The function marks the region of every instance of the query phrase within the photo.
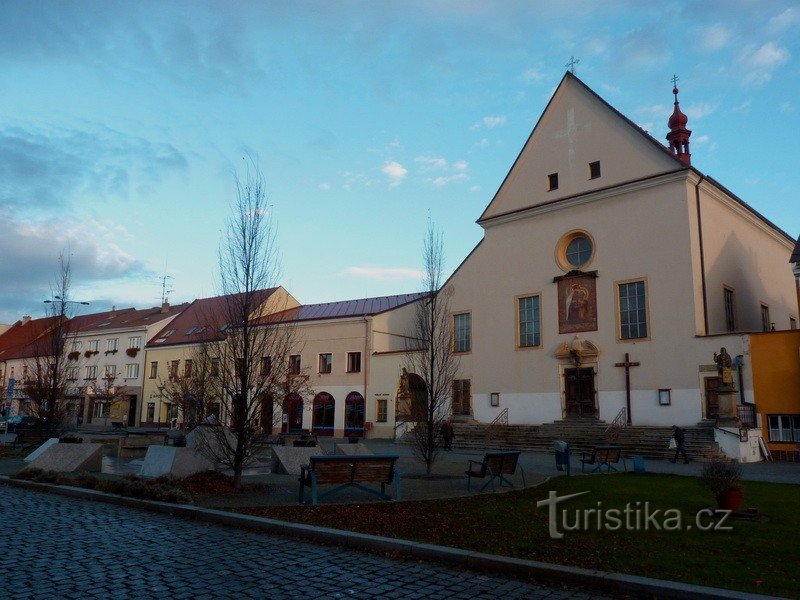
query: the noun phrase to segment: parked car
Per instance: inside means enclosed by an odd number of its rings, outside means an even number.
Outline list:
[[[7,433],[14,433],[21,429],[33,428],[38,425],[39,421],[35,416],[17,415],[8,419],[7,424]]]

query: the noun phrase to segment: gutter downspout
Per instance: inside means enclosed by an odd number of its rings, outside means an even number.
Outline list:
[[[700,177],[695,186],[696,208],[697,214],[700,260],[702,290],[703,310],[704,335],[708,335],[709,328],[708,323],[707,294],[704,253],[702,220],[700,200],[699,187],[705,177],[700,173]]]
[[[364,416],[365,422],[364,439],[367,439],[366,421],[367,409],[366,405],[368,401],[368,381],[370,354],[370,345],[371,325],[372,319],[368,316],[364,316],[365,326],[364,357],[363,365],[364,377],[364,400],[365,404],[364,409]]]

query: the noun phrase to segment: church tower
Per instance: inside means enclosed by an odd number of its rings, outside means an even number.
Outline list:
[[[675,86],[672,91],[675,97],[674,104],[674,110],[668,122],[670,130],[666,137],[669,142],[670,152],[685,164],[691,165],[691,156],[689,146],[689,138],[692,132],[686,128],[688,117],[680,110],[678,98],[679,89]],[[677,83],[677,76],[672,80]]]

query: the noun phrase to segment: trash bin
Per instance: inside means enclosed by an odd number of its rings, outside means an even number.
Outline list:
[[[645,464],[645,460],[644,456],[639,455],[635,455],[633,459],[634,461],[634,473],[646,473]]]
[[[570,464],[570,447],[567,442],[560,440],[554,441],[554,446],[556,465],[556,469],[560,471],[566,471],[567,476],[570,476],[571,469]]]

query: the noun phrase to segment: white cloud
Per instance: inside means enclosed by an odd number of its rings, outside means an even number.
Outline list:
[[[478,185],[474,185],[469,188],[469,191],[474,193],[477,192],[481,191],[482,187]]]
[[[713,113],[716,109],[716,106],[709,103],[699,103],[682,107],[682,109],[691,120],[698,120]]]
[[[798,11],[796,7],[789,7],[781,13],[771,18],[768,25],[774,30],[780,31],[789,27],[800,19],[800,11]]]
[[[498,116],[485,116],[482,120],[484,125],[489,128],[493,128],[501,126],[506,123],[506,115],[500,115]]]
[[[726,46],[731,37],[731,32],[723,25],[718,24],[700,30],[700,44],[702,49],[709,52],[715,52]]]
[[[469,178],[465,173],[462,172],[447,176],[441,176],[431,179],[426,180],[431,183],[437,187],[441,187],[449,183],[464,180]]]
[[[459,160],[453,164],[453,169],[457,170],[458,171],[466,171],[468,167],[468,163],[467,162],[463,160]]]
[[[446,159],[442,157],[424,156],[415,157],[415,162],[420,163],[422,172],[437,169],[447,169],[448,163]]]
[[[752,102],[749,98],[737,106],[732,109],[733,112],[739,112],[747,110],[747,109],[751,106]]]
[[[794,108],[793,104],[789,101],[784,101],[786,102],[781,103],[779,107],[780,112],[786,114],[788,114],[794,112]]]
[[[318,184],[318,188],[322,190],[329,190],[331,186],[330,183],[326,182],[325,182]]]
[[[355,266],[351,266],[344,269],[343,274],[366,278],[381,281],[389,281],[411,279],[421,279],[424,275],[423,271],[414,268],[394,267],[389,268],[381,267]]]
[[[710,141],[710,137],[707,135],[703,135],[691,140],[696,144],[701,144],[706,143]]]
[[[672,107],[662,104],[651,105],[641,106],[636,109],[637,112],[654,116],[668,116],[672,111]]]
[[[538,69],[534,68],[530,68],[522,74],[522,79],[527,82],[536,82],[540,81],[544,78],[544,74]]]
[[[740,54],[738,60],[739,65],[745,70],[744,81],[746,85],[762,85],[770,81],[773,71],[787,61],[790,55],[789,51],[773,42],[767,42],[761,46],[751,45],[746,46]]]
[[[488,139],[489,138],[482,138],[480,141],[475,143],[475,146],[480,147],[485,147],[489,145],[490,143]]]
[[[392,187],[399,185],[405,178],[408,172],[406,168],[396,161],[390,161],[383,166],[381,170],[388,178]]]

